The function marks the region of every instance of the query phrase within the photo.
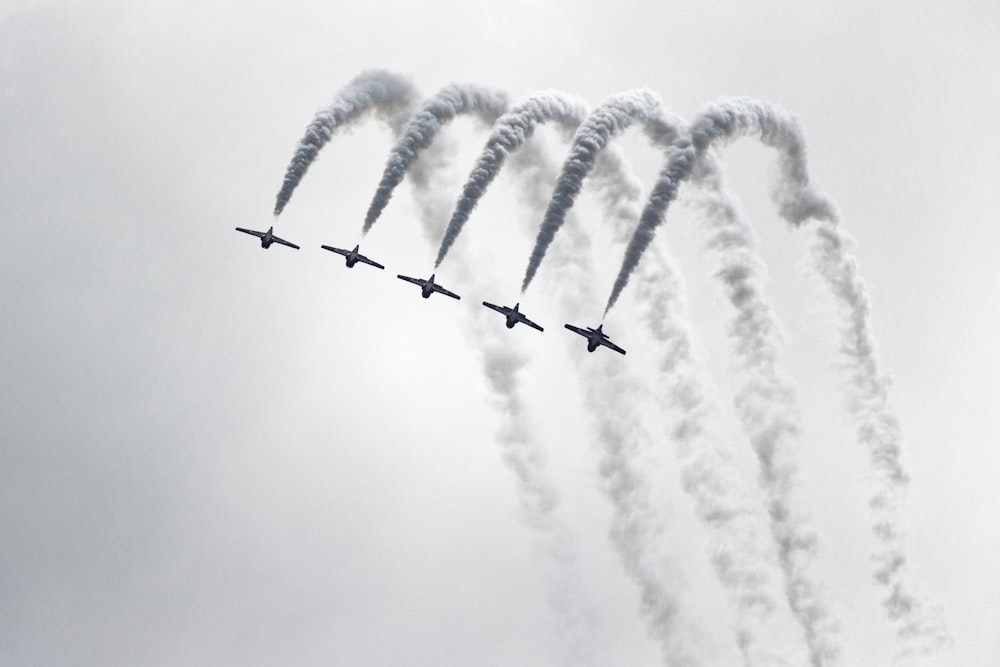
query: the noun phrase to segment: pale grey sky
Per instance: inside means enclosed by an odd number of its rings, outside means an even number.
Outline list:
[[[552,87],[597,104],[610,94],[645,85],[684,118],[721,96],[750,95],[782,104],[801,120],[814,179],[838,204],[872,294],[874,326],[904,432],[904,460],[913,479],[903,512],[913,573],[922,590],[945,610],[955,647],[928,664],[974,666],[1000,663],[1000,527],[991,514],[997,502],[998,278],[1000,148],[994,122],[1000,95],[1000,10],[992,2],[688,3],[458,2],[315,3],[16,2],[0,7],[0,143],[0,284],[5,285],[0,339],[0,664],[549,665],[566,654],[546,604],[547,566],[536,536],[519,520],[514,480],[496,443],[504,418],[493,409],[468,315],[482,299],[513,301],[529,246],[518,179],[503,174],[482,202],[440,277],[463,301],[425,300],[392,276],[427,271],[436,251],[418,229],[413,193],[405,182],[364,244],[387,271],[347,270],[319,244],[353,246],[392,139],[373,121],[334,138],[302,183],[275,230],[304,248],[262,250],[232,227],[266,228],[286,163],[311,116],[357,73],[378,66],[406,75],[427,95],[453,80],[495,86],[515,99]],[[888,664],[895,645],[869,579],[866,464],[842,405],[832,301],[802,270],[808,238],[788,231],[768,201],[774,155],[746,140],[723,153],[729,183],[757,227],[803,415],[802,502],[822,542],[817,568],[843,624],[847,665]],[[546,333],[501,329],[529,357],[523,373],[529,413],[578,556],[584,602],[593,612],[590,649],[594,665],[660,665],[660,653],[640,619],[638,595],[608,541],[610,509],[598,486],[596,438],[577,367],[603,363],[560,325],[596,321],[621,251],[601,225],[599,201],[584,187],[578,218],[594,235],[599,300],[592,312],[562,313],[544,273],[524,301]],[[708,665],[731,656],[733,612],[707,564],[705,532],[681,488],[663,416],[646,400],[636,409],[658,448],[642,455],[669,536],[661,547],[679,570],[670,574]],[[693,215],[681,198],[662,233],[685,277],[691,324],[747,483],[753,488],[756,466],[732,413],[725,319]],[[617,361],[646,381],[654,360],[628,293],[607,328],[630,353]],[[446,131],[458,149],[440,188],[456,188],[484,142],[487,131],[461,119]],[[659,167],[659,157],[636,132],[619,141],[645,185]],[[481,294],[466,289],[462,272],[479,270],[510,292]],[[552,160],[561,160],[566,145],[553,132],[541,138]],[[800,656],[803,642],[792,627],[778,648]]]

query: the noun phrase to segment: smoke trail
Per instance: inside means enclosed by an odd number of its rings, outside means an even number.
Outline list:
[[[694,499],[697,515],[709,530],[711,559],[715,573],[737,607],[737,640],[745,665],[788,665],[787,650],[776,650],[776,603],[769,589],[771,572],[766,562],[763,528],[764,520],[735,468],[730,448],[718,439],[711,426],[719,418],[719,409],[707,394],[698,373],[699,360],[695,356],[690,332],[686,325],[683,279],[667,255],[652,246],[649,261],[642,263],[638,297],[643,322],[659,346],[657,400],[665,414],[674,417],[670,436],[676,446],[683,489]],[[600,156],[592,178],[604,199],[605,219],[613,223],[615,236],[624,243],[639,213],[641,187],[613,145]]]
[[[912,584],[898,512],[908,479],[901,460],[902,439],[898,420],[888,398],[889,379],[880,367],[875,339],[871,331],[870,303],[867,287],[858,274],[856,259],[849,253],[847,238],[839,226],[839,215],[831,201],[810,184],[804,139],[797,123],[785,111],[749,99],[716,106],[712,125],[731,129],[730,134],[756,134],[764,144],[778,150],[781,177],[772,194],[782,218],[795,227],[812,218],[817,221],[813,251],[815,265],[839,303],[841,322],[841,351],[848,376],[848,407],[857,424],[857,439],[867,450],[877,486],[869,502],[872,512],[872,530],[876,539],[874,580],[887,591],[882,605],[895,628],[899,648],[894,658],[896,665],[910,665],[948,645],[951,641],[939,607],[929,605]]]
[[[773,195],[781,216],[795,227],[812,218],[822,222],[818,229],[815,255],[818,269],[841,304],[842,328],[842,349],[851,379],[848,385],[850,409],[858,423],[858,439],[867,449],[880,486],[870,502],[873,509],[873,531],[877,540],[875,580],[889,591],[883,605],[896,626],[896,635],[902,647],[896,659],[904,663],[914,655],[926,655],[948,641],[943,622],[917,595],[907,577],[905,552],[897,515],[899,499],[907,482],[899,456],[900,440],[897,421],[888,402],[886,376],[880,371],[870,328],[867,288],[857,275],[855,259],[845,252],[837,223],[838,216],[831,202],[810,186],[805,158],[805,146],[798,124],[782,109],[750,99],[742,98],[713,104],[692,126],[691,139],[679,137],[668,151],[668,161],[656,184],[630,243],[605,311],[615,303],[652,238],[681,182],[690,176],[698,160],[713,143],[750,135],[779,151],[782,177]]]
[[[612,506],[611,541],[629,577],[637,585],[640,595],[640,611],[650,633],[659,645],[666,665],[698,665],[694,652],[690,620],[685,617],[674,582],[681,580],[668,555],[656,553],[666,531],[659,514],[649,503],[652,482],[637,463],[638,452],[652,448],[649,433],[639,425],[641,421],[634,406],[643,388],[626,376],[620,361],[596,354],[583,365],[586,409],[598,421],[599,469],[603,489]],[[588,277],[594,274],[589,260],[590,238],[579,225],[569,224],[565,237],[571,242],[553,247],[549,280],[564,312],[579,312],[582,303],[593,303],[594,297]],[[512,158],[512,165],[524,172],[522,197],[535,211],[544,211],[552,191],[545,156],[528,141]],[[626,169],[612,146],[604,166],[609,169]]]
[[[794,453],[799,447],[800,419],[794,384],[781,372],[779,360],[780,338],[779,328],[762,286],[766,269],[756,250],[756,238],[751,227],[744,219],[734,198],[726,192],[715,158],[710,152],[705,152],[696,170],[697,180],[705,187],[696,203],[704,214],[708,237],[706,246],[716,257],[716,276],[734,312],[728,327],[729,339],[739,378],[735,399],[738,414],[761,465],[761,483],[767,494],[772,532],[777,543],[787,599],[805,633],[812,665],[836,664],[840,654],[839,626],[822,601],[809,574],[817,544],[816,536],[808,529],[793,497],[798,480]]]
[[[521,376],[528,359],[486,309],[471,311],[468,330],[481,353],[484,373],[496,407],[501,416],[501,426],[497,436],[503,462],[515,475],[520,518],[538,535],[539,545],[546,562],[546,600],[553,615],[563,652],[557,659],[559,663],[576,667],[593,663],[596,618],[586,604],[585,590],[578,568],[577,553],[572,533],[559,516],[560,495],[546,468],[547,464],[542,445],[535,440],[529,406],[523,397]],[[426,150],[410,170],[414,187],[414,193],[425,235],[435,240],[440,237],[439,224],[450,209],[455,196],[440,186],[442,174],[435,172],[434,187],[424,171],[431,171]],[[481,272],[469,271],[466,264],[457,265],[458,277],[477,292],[496,292]],[[438,136],[430,150],[439,148],[443,156],[450,153],[447,138]]]
[[[887,591],[882,606],[895,626],[899,647],[893,662],[900,667],[921,664],[923,659],[952,644],[940,606],[929,606],[910,580],[903,533],[897,513],[909,479],[900,459],[902,440],[899,423],[888,397],[890,380],[879,367],[876,342],[870,327],[870,302],[867,287],[858,274],[856,259],[848,251],[850,240],[834,220],[821,220],[816,228],[813,255],[816,267],[840,303],[841,329],[841,350],[848,379],[848,408],[856,422],[858,440],[867,449],[876,480],[876,488],[869,502],[873,515],[872,529],[878,545],[873,555],[875,581]]]
[[[662,109],[658,99],[653,93],[645,90],[632,90],[612,97],[596,108],[577,130],[569,155],[564,162],[560,176],[543,218],[522,284],[522,293],[528,288],[556,234],[564,222],[567,211],[572,207],[582,187],[583,180],[593,168],[596,157],[611,140],[636,122],[642,122],[645,131],[657,145],[669,144],[676,139],[679,121],[667,115]]]
[[[294,191],[319,152],[340,128],[352,124],[369,112],[374,112],[392,125],[398,125],[402,114],[409,115],[417,92],[410,82],[398,75],[380,70],[361,73],[339,92],[331,104],[318,112],[308,126],[287,168],[282,186],[276,198],[274,216],[280,215],[290,199]]]
[[[738,98],[713,104],[697,118],[690,128],[690,136],[679,136],[667,150],[667,159],[640,217],[640,221],[626,250],[624,259],[605,309],[606,314],[617,300],[666,213],[667,208],[676,196],[681,183],[689,178],[695,166],[707,149],[718,141],[727,142],[739,136],[756,135],[765,145],[773,146],[782,141],[787,142],[789,153],[783,159],[788,163],[784,166],[794,171],[802,164],[795,158],[805,150],[802,141],[792,142],[799,136],[794,123],[783,110],[749,98]],[[820,198],[800,192],[798,197],[782,196],[783,214],[801,216],[799,220],[818,214],[825,204]],[[787,134],[790,127],[794,137]]]
[[[506,94],[471,84],[450,84],[422,104],[420,110],[410,119],[401,137],[390,153],[383,175],[367,212],[362,234],[367,233],[379,217],[390,199],[395,188],[402,180],[413,163],[433,141],[439,129],[460,114],[474,114],[490,124],[505,111],[508,103]]]
[[[435,264],[435,269],[441,264],[480,199],[499,172],[508,156],[522,146],[533,134],[538,125],[554,120],[561,125],[575,129],[587,115],[587,108],[583,102],[556,91],[544,91],[532,95],[497,119],[485,147],[464,186],[441,243]]]

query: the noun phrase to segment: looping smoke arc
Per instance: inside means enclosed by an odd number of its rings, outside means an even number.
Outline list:
[[[636,123],[643,123],[643,129],[655,144],[671,143],[677,136],[682,123],[664,112],[657,96],[649,91],[640,89],[613,96],[596,108],[578,128],[538,232],[521,287],[522,294],[531,283],[548,249],[565,220],[566,214],[572,207],[582,187],[583,181],[593,168],[597,156],[611,140]]]
[[[276,198],[274,216],[280,216],[301,180],[320,151],[338,130],[352,124],[371,111],[391,125],[396,127],[412,115],[411,109],[417,96],[416,88],[406,79],[396,74],[379,69],[360,74],[339,92],[331,104],[317,113],[306,129],[305,134],[299,142],[285,173],[282,186]]]
[[[531,137],[537,125],[554,120],[564,129],[577,127],[550,198],[534,207],[544,211],[522,284],[522,294],[531,283],[589,174],[597,181],[617,238],[629,238],[624,258],[604,310],[606,316],[637,269],[641,272],[637,297],[644,321],[661,350],[658,395],[662,409],[677,419],[670,433],[681,454],[682,485],[695,498],[697,511],[714,536],[713,567],[741,611],[736,641],[745,665],[796,664],[789,652],[768,649],[765,629],[775,605],[766,588],[767,570],[757,536],[758,521],[737,490],[725,447],[712,443],[711,430],[717,411],[699,383],[682,301],[679,275],[664,254],[653,247],[650,261],[640,264],[682,183],[694,179],[705,191],[700,204],[709,236],[705,247],[717,260],[716,276],[734,311],[728,332],[740,383],[733,401],[761,468],[761,483],[789,606],[800,621],[812,665],[836,665],[841,651],[837,625],[813,581],[810,566],[817,541],[794,497],[799,419],[794,386],[780,368],[778,327],[761,285],[765,267],[755,251],[753,234],[735,199],[725,191],[713,149],[740,136],[751,136],[778,151],[780,177],[772,194],[780,216],[794,227],[815,220],[814,263],[838,302],[849,411],[857,423],[858,440],[868,451],[877,486],[871,499],[876,585],[885,588],[884,610],[897,629],[896,665],[908,665],[950,641],[943,623],[910,583],[898,508],[908,478],[901,462],[902,440],[871,331],[870,302],[833,204],[810,184],[801,129],[781,108],[747,98],[727,99],[712,105],[689,126],[664,112],[657,96],[646,90],[632,90],[610,98],[588,115],[581,101],[556,92],[536,93],[508,112],[506,95],[477,86],[448,86],[412,113],[415,92],[404,79],[382,71],[359,75],[311,123],[288,168],[274,211],[279,215],[314,158],[338,128],[372,111],[402,129],[365,220],[365,233],[378,218],[398,184],[411,172],[427,236],[441,239],[435,265],[439,267],[475,207],[510,155]],[[646,567],[656,520],[642,499],[649,482],[634,463],[645,433],[635,425],[624,428],[615,415],[629,414],[636,386],[616,368],[587,376],[588,405],[597,418],[603,487],[614,507],[611,535],[629,576],[640,586],[643,616],[660,643],[666,665],[698,663],[678,621],[683,605],[667,579]],[[452,211],[447,229],[436,235],[442,196],[418,161],[442,127],[458,114],[469,113],[495,126]],[[540,470],[526,431],[516,420],[500,437],[509,445],[504,458],[519,477],[523,503],[535,507],[537,525],[550,525],[557,501]],[[640,214],[636,206],[641,190],[609,142],[637,122],[664,153],[665,163]],[[496,344],[483,352],[487,373],[501,409],[523,417],[517,379],[524,362],[511,365]],[[577,246],[555,252],[555,267],[590,272],[579,249],[590,243],[585,234],[573,229]],[[614,402],[595,392],[602,379],[621,376]],[[563,304],[575,303],[579,297],[562,288]],[[746,545],[747,558],[732,559]]]
[[[587,107],[582,101],[556,91],[547,91],[534,94],[497,119],[490,136],[475,166],[467,179],[441,242],[434,268],[440,266],[483,194],[496,177],[508,156],[522,146],[533,134],[538,125],[552,121],[574,130],[587,115]]]
[[[377,220],[388,203],[394,191],[423,150],[431,144],[439,129],[458,115],[473,115],[490,124],[507,109],[508,102],[506,94],[473,84],[450,84],[423,103],[418,111],[409,121],[397,143],[391,151],[381,179],[368,209],[363,227],[363,234],[367,233]]]

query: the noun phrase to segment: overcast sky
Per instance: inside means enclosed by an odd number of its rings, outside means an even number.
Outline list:
[[[537,212],[522,202],[523,181],[502,173],[438,277],[464,299],[421,298],[393,275],[429,273],[436,250],[419,229],[414,191],[404,182],[363,247],[388,269],[345,268],[319,244],[353,247],[391,143],[388,129],[373,120],[335,137],[308,174],[275,228],[303,249],[262,249],[233,226],[266,229],[286,165],[308,121],[354,76],[373,67],[401,73],[427,95],[456,80],[496,87],[515,99],[553,87],[595,104],[624,89],[647,86],[683,118],[722,96],[749,95],[779,103],[797,116],[806,136],[813,179],[837,202],[873,299],[873,324],[904,433],[904,462],[913,480],[902,510],[913,577],[929,601],[942,606],[955,645],[928,664],[975,666],[1000,664],[1000,540],[996,406],[1000,385],[998,272],[1000,6],[993,2],[638,2],[371,2],[367,3],[63,2],[16,0],[0,5],[0,285],[0,664],[274,665],[550,665],[571,660],[547,597],[553,574],[543,543],[519,515],[516,481],[497,444],[507,418],[495,409],[470,321],[481,300],[514,302]],[[656,665],[663,660],[639,613],[639,594],[608,539],[612,511],[598,481],[598,433],[584,393],[607,363],[652,388],[656,358],[629,293],[605,322],[627,357],[587,351],[561,324],[596,325],[622,249],[603,227],[599,200],[584,187],[577,219],[593,236],[595,304],[564,313],[545,265],[522,305],[547,331],[496,329],[526,360],[521,376],[533,441],[545,457],[580,580],[577,602],[589,611],[587,662],[593,665]],[[838,365],[835,305],[806,267],[808,236],[788,230],[768,200],[775,156],[749,140],[723,153],[728,182],[759,232],[773,303],[785,334],[784,367],[797,383],[803,418],[801,510],[821,538],[816,570],[842,626],[846,665],[888,665],[896,646],[870,577],[869,469],[845,408]],[[710,568],[706,533],[681,487],[667,418],[643,392],[633,414],[654,446],[640,455],[665,532],[658,552],[703,665],[734,664],[733,610]],[[692,331],[747,489],[756,489],[757,466],[733,413],[726,317],[697,221],[683,194],[660,236],[683,273]],[[456,193],[488,131],[463,118],[444,131],[457,150],[436,188]],[[661,157],[634,131],[619,142],[642,182],[651,184]],[[775,650],[801,660],[805,645],[787,610]],[[567,149],[558,133],[543,133],[541,144],[556,163]]]

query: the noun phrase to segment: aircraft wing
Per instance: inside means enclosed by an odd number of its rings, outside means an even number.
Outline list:
[[[540,326],[526,317],[522,315],[521,316],[519,321],[539,331],[544,331],[543,327]]]
[[[570,324],[565,324],[565,328],[578,334],[586,338],[590,337],[591,333],[584,329],[575,326]]]
[[[435,291],[455,299],[460,299],[460,296],[444,288],[439,285],[435,284],[433,288]]]
[[[401,275],[397,275],[397,279],[398,278],[411,283],[416,284],[422,287],[426,282],[426,280],[405,276]]]
[[[501,314],[506,315],[510,312],[509,308],[499,306],[484,301],[483,305]]]
[[[600,344],[605,346],[611,349],[624,355],[626,352],[625,350],[611,342],[608,338],[603,338],[600,340]]]
[[[349,251],[339,248],[332,247],[327,245],[322,245],[321,248],[322,248],[340,255],[345,256],[349,255]]]
[[[385,267],[379,263],[376,262],[364,256],[359,254],[358,256],[358,260],[375,267],[379,269],[384,269]]]
[[[236,227],[235,230],[255,236],[259,238],[263,238],[264,232],[257,231],[243,228]]]
[[[300,249],[298,245],[282,239],[272,234],[272,240],[283,245],[296,249]]]

